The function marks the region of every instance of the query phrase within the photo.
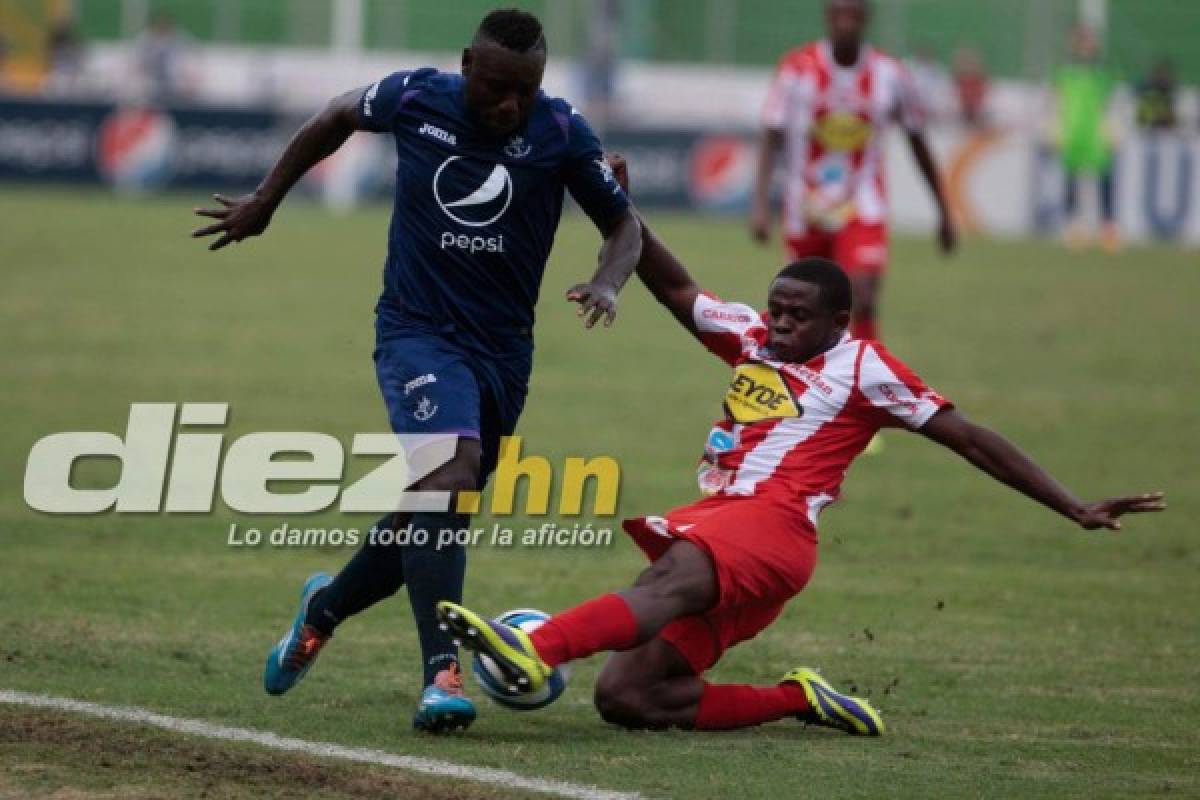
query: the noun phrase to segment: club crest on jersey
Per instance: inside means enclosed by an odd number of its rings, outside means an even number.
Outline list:
[[[769,419],[802,416],[802,411],[784,377],[775,369],[764,364],[746,363],[737,367],[725,398],[726,413],[736,422],[746,424]]]
[[[414,418],[421,422],[427,421],[435,415],[438,409],[438,405],[432,402],[428,396],[422,396],[416,408],[413,412]]]
[[[504,153],[511,158],[518,159],[526,157],[531,151],[532,147],[526,142],[522,136],[517,135],[513,137],[504,148]]]
[[[504,165],[456,156],[448,157],[438,168],[433,176],[433,191],[435,199],[441,209],[451,220],[468,227],[483,227],[493,224],[503,216],[512,201],[513,193],[513,182],[510,174]]]

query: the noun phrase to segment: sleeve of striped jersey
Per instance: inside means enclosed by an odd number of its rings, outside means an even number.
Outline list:
[[[744,304],[726,302],[706,291],[697,295],[693,310],[693,319],[698,338],[706,348],[730,365],[734,365],[747,347],[756,346],[755,332],[766,329],[760,315],[751,307]]]
[[[762,123],[765,128],[781,131],[785,130],[792,106],[798,94],[801,75],[788,54],[780,61],[768,90],[767,96],[762,115]]]
[[[877,342],[864,343],[859,370],[859,389],[871,406],[887,413],[897,422],[915,430],[921,428],[938,410],[953,406],[950,402],[928,387],[918,375]]]

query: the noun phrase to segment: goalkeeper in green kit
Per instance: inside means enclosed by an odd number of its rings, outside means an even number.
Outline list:
[[[1101,220],[1101,244],[1110,252],[1119,249],[1120,241],[1115,219],[1113,173],[1113,146],[1105,118],[1114,86],[1113,76],[1099,60],[1099,46],[1095,32],[1081,25],[1072,32],[1072,61],[1056,70],[1053,83],[1058,106],[1058,144],[1066,179],[1065,210],[1067,218],[1066,241],[1072,247],[1084,246],[1089,238],[1086,226],[1079,218],[1079,187],[1083,176],[1094,178],[1097,182]]]

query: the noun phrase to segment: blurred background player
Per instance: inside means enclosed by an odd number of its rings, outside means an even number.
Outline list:
[[[937,238],[943,253],[954,250],[956,236],[934,160],[923,133],[924,113],[917,88],[901,63],[864,42],[869,16],[868,0],[830,0],[825,8],[828,38],[791,50],[780,61],[763,111],[763,132],[750,220],[752,237],[761,242],[769,240],[771,185],[778,153],[785,152],[785,183],[783,195],[783,236],[789,259],[817,256],[832,258],[846,269],[854,286],[853,335],[866,339],[878,339],[877,300],[888,257],[887,207],[882,136],[886,124],[896,120],[906,131],[916,162],[932,193],[938,212]]]
[[[620,67],[622,0],[592,0],[587,27],[587,46],[578,68],[580,82],[589,119],[594,128],[602,137],[609,126],[609,122],[614,110],[616,84]]]
[[[989,85],[985,66],[978,51],[970,47],[961,47],[954,53],[952,76],[961,122],[968,128],[982,128],[988,124],[986,113]]]
[[[180,100],[186,96],[187,80],[184,64],[190,40],[177,26],[173,17],[163,12],[155,15],[138,39],[136,65],[148,101],[162,104]]]
[[[416,484],[415,490],[450,492],[449,512],[391,513],[380,520],[373,531],[397,531],[409,525],[430,535],[427,543],[405,546],[371,536],[335,579],[317,572],[303,586],[299,611],[288,631],[267,657],[263,683],[270,694],[283,694],[302,678],[340,623],[407,586],[421,646],[424,690],[412,725],[431,732],[465,728],[475,719],[475,708],[463,694],[457,649],[436,623],[435,602],[462,596],[466,556],[462,545],[439,546],[438,531],[466,529],[471,521],[456,498],[460,492],[479,492],[495,467],[501,438],[512,434],[525,401],[532,364],[534,307],[568,188],[605,238],[593,281],[573,287],[567,297],[580,303],[588,327],[615,315],[617,293],[633,271],[640,251],[640,228],[587,122],[565,101],[541,92],[547,49],[540,21],[526,12],[507,10],[488,13],[462,57],[462,76],[426,68],[398,73],[338,97],[302,128],[256,192],[234,201],[217,196],[223,208],[197,210],[219,222],[195,231],[194,236],[219,235],[212,249],[262,233],[290,188],[314,165],[337,150],[355,130],[392,134],[398,153],[396,189],[382,295],[376,307],[376,371],[393,431],[425,440],[408,451],[449,441],[453,458]]]
[[[1112,133],[1106,121],[1115,83],[1112,73],[1102,62],[1097,34],[1086,25],[1077,25],[1070,35],[1071,60],[1055,72],[1053,85],[1058,111],[1058,135],[1059,153],[1065,176],[1064,208],[1067,218],[1065,237],[1069,247],[1085,246],[1090,238],[1089,227],[1080,213],[1080,189],[1084,178],[1095,180],[1099,198],[1101,244],[1110,252],[1119,249],[1120,239],[1116,223],[1113,175],[1113,148]]]
[[[936,123],[951,120],[955,114],[955,92],[950,75],[932,48],[926,45],[916,47],[904,64],[917,91],[917,96],[927,122]]]
[[[1141,128],[1154,131],[1170,131],[1175,129],[1178,123],[1177,102],[1177,89],[1174,65],[1170,59],[1161,58],[1154,65],[1149,75],[1136,86],[1136,120]]]

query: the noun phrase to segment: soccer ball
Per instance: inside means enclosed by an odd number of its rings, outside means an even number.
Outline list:
[[[515,711],[529,711],[543,708],[556,700],[563,693],[570,676],[569,665],[559,665],[541,688],[535,692],[513,692],[509,690],[506,682],[492,660],[486,655],[476,654],[473,660],[473,673],[483,692],[497,703]],[[503,613],[494,619],[498,622],[519,628],[527,633],[532,633],[551,616],[537,609],[516,609]]]

